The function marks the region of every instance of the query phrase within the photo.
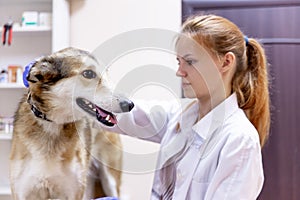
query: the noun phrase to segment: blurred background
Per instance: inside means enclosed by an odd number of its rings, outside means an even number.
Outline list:
[[[118,36],[130,31],[148,28],[166,30],[171,33],[179,31],[182,23],[186,17],[196,13],[217,14],[228,18],[238,25],[246,36],[257,38],[265,47],[269,65],[271,100],[271,128],[270,137],[263,150],[263,156],[265,175],[265,184],[259,199],[264,200],[300,200],[300,133],[300,114],[300,90],[298,86],[300,71],[298,64],[300,60],[300,0],[245,0],[241,1],[227,0],[121,0],[0,0],[0,19],[2,42],[0,49],[0,165],[0,200],[11,200],[8,176],[8,158],[10,149],[12,126],[12,118],[19,100],[25,91],[20,76],[24,66],[37,57],[71,46],[94,52],[107,42],[112,41]],[[141,66],[151,65],[160,66],[170,71],[163,74],[166,80],[171,78],[172,82],[162,86],[162,82],[153,82],[128,90],[128,95],[135,98],[170,100],[181,96],[180,81],[174,78],[177,66],[172,48],[157,50],[141,49],[135,53],[127,52],[110,63],[111,80],[116,83]],[[148,170],[136,172],[129,167],[141,164],[129,156],[124,156],[124,167],[122,193],[123,199],[149,199],[153,176],[153,170]],[[122,136],[125,153],[142,157],[151,154],[155,158],[160,145]],[[155,78],[158,74],[153,72],[142,76]],[[155,169],[155,162],[149,163],[149,169]],[[148,40],[151,36],[147,35],[144,39]],[[4,45],[3,31],[6,36]]]

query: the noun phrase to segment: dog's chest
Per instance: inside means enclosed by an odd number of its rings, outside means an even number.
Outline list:
[[[33,177],[41,177],[42,179],[52,177],[58,178],[59,177],[72,176],[76,177],[81,172],[79,171],[83,170],[81,164],[75,161],[75,160],[68,163],[65,163],[61,161],[53,159],[49,160],[43,159],[45,160],[40,160],[33,159],[26,167],[26,172]]]
[[[59,199],[78,199],[78,195],[83,192],[85,178],[86,162],[86,152],[83,144],[80,140],[79,133],[73,129],[77,128],[73,125],[69,125],[55,129],[51,132],[45,129],[39,130],[36,129],[32,132],[20,134],[20,138],[24,145],[27,152],[22,155],[26,155],[25,159],[17,160],[19,159],[13,160],[12,170],[15,182],[14,183],[15,191],[20,194],[21,197],[26,197],[26,199],[46,199],[50,198]],[[29,137],[21,137],[23,136],[31,136]]]
[[[18,191],[41,191],[46,190],[57,197],[61,195],[60,192],[64,190],[64,194],[69,194],[66,196],[72,196],[73,191],[80,190],[81,186],[82,187],[80,183],[82,179],[83,170],[82,166],[78,163],[74,161],[66,165],[63,163],[52,159],[51,161],[44,159],[38,159],[40,160],[32,159],[23,169],[23,175],[18,178],[16,185],[20,190]],[[28,194],[24,194],[24,196],[28,196]]]
[[[22,139],[25,144],[33,159],[47,158],[47,160],[60,160],[58,161],[64,160],[67,162],[69,158],[74,158],[76,151],[80,151],[80,149],[84,149],[84,144],[80,142],[81,132],[84,132],[80,128],[76,129],[76,124],[69,124],[67,125],[61,125],[58,127],[54,125],[48,126],[40,126],[32,132],[26,130],[25,136],[27,136]]]
[[[27,146],[28,149],[31,155],[30,161],[23,164],[21,171],[23,170],[23,179],[31,182],[34,181],[41,187],[49,187],[55,185],[55,187],[62,188],[67,186],[64,184],[70,185],[77,184],[81,180],[85,165],[82,161],[84,160],[84,148],[81,148],[79,140],[77,135],[72,134],[68,137],[69,136],[52,137],[42,138],[37,142],[33,142]],[[66,176],[68,181],[65,183],[61,180],[66,180]]]

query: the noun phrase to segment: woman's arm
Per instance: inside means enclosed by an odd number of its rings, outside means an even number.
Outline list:
[[[131,112],[127,113],[117,114],[117,123],[114,127],[110,127],[103,125],[99,122],[94,122],[94,127],[98,128],[102,128],[106,130],[127,135],[134,137],[159,143],[167,129],[170,118],[177,112],[178,108],[178,103],[174,102],[168,102],[146,101],[135,101],[135,106]]]

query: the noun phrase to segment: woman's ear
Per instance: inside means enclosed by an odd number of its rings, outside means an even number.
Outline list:
[[[224,55],[223,60],[223,64],[220,70],[223,73],[225,73],[232,70],[234,67],[236,62],[236,58],[234,53],[230,52],[228,52]]]

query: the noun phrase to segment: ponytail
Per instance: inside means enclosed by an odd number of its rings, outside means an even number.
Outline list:
[[[265,144],[267,137],[268,139],[270,124],[270,114],[269,97],[267,67],[267,63],[265,54],[264,50],[260,44],[256,40],[251,38],[248,41],[246,48],[246,67],[237,70],[233,79],[233,91],[237,94],[239,106],[245,111],[248,118],[252,123],[258,131],[260,140],[261,147]]]

